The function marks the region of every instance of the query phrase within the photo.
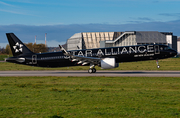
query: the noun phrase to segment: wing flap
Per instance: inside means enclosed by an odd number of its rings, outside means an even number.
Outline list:
[[[99,64],[99,63],[101,59],[100,58],[92,57],[85,57],[76,55],[72,55],[74,56],[70,58],[75,59],[82,63],[82,65],[85,65],[91,63],[91,64],[95,64],[95,65]]]

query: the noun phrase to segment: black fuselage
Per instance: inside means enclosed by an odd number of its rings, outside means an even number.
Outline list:
[[[154,60],[167,58],[172,57],[174,57],[177,53],[176,51],[172,49],[165,45],[152,44],[150,45],[145,45],[129,46],[115,47],[105,48],[91,49],[79,50],[67,51],[74,55],[76,55],[84,57],[89,57],[108,58],[115,58],[116,62],[116,63],[123,62],[141,61],[148,60]],[[60,52],[40,53],[27,54],[23,54],[15,57],[11,57],[5,60],[8,62],[10,62],[28,65],[43,67],[58,67],[75,66],[80,65],[75,61],[72,62],[72,59],[68,56],[64,55],[62,51]]]

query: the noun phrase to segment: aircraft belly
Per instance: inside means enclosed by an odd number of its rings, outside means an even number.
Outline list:
[[[54,60],[42,60],[38,61],[38,66],[43,67],[60,67],[73,66],[74,64],[74,63],[67,59],[58,59]]]

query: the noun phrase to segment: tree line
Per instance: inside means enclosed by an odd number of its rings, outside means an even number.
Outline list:
[[[24,44],[33,52],[36,53],[40,53],[47,52],[48,51],[48,47],[46,46],[44,45],[46,44],[42,44],[30,43],[25,44],[27,43]],[[7,43],[6,48],[0,48],[0,54],[7,54],[12,55],[12,54],[9,44],[8,45]]]

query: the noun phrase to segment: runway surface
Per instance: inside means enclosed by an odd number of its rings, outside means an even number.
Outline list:
[[[104,71],[98,70],[96,71],[98,72],[90,74],[86,71],[0,71],[0,76],[80,76],[106,76],[121,77],[125,76],[136,77],[180,77],[180,71],[106,71],[108,70]]]

